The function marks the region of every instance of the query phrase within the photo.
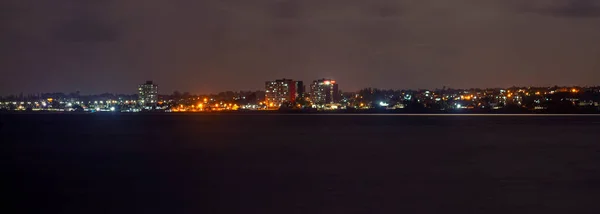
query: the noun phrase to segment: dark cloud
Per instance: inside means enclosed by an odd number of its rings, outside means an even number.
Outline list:
[[[556,16],[579,17],[600,17],[600,6],[597,0],[568,0],[565,6],[559,7],[551,11],[552,14]]]
[[[546,1],[537,0],[535,1],[525,1],[518,3],[521,7],[521,11],[526,12],[536,13],[544,15],[559,17],[582,18],[595,18],[600,17],[600,1],[594,0],[564,0]]]
[[[77,17],[64,23],[57,27],[54,34],[55,38],[61,41],[68,42],[87,42],[91,43],[100,42],[114,42],[118,39],[120,32],[118,28],[111,24],[105,23],[98,19],[91,17]]]
[[[391,4],[384,4],[382,5],[375,5],[368,8],[368,13],[370,16],[374,16],[384,18],[389,18],[398,17],[402,15],[403,9],[395,5]]]
[[[61,17],[56,23],[52,33],[55,39],[64,42],[87,43],[110,42],[116,42],[121,33],[121,26],[116,17],[112,14],[115,6],[115,1],[111,0],[61,0],[65,2],[61,8],[64,12]]]
[[[524,85],[597,84],[600,74],[597,69],[600,56],[600,19],[597,13],[600,2],[591,0],[568,1],[564,0],[358,0],[173,0],[55,0],[51,1],[29,0],[0,0],[0,72],[9,73],[11,78],[0,78],[0,93],[80,90],[85,93],[110,92],[133,93],[138,82],[152,79],[161,85],[161,91],[216,92],[226,90],[261,89],[265,80],[284,77],[309,81],[323,77],[336,78],[344,91],[350,91],[369,86],[395,88],[474,87]]]
[[[279,0],[274,2],[273,2],[270,9],[273,17],[279,19],[297,19],[302,17],[303,13],[303,9],[302,6],[304,6],[298,2],[303,0]]]
[[[14,5],[10,4],[10,2],[0,2],[0,22],[2,25],[0,26],[5,26],[10,19],[12,17],[18,12]]]

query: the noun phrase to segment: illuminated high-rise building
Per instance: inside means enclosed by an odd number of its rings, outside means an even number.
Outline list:
[[[302,81],[295,81],[291,79],[280,79],[272,81],[267,81],[265,84],[265,100],[269,108],[276,108],[280,106],[285,103],[294,103],[299,96],[301,96],[304,91],[304,87]]]
[[[138,102],[142,105],[155,105],[158,101],[158,85],[154,84],[153,81],[146,81],[146,83],[138,86],[138,91],[139,97]]]
[[[340,95],[338,85],[335,80],[327,79],[314,80],[310,87],[310,98],[314,105],[322,105],[338,103],[340,100]]]

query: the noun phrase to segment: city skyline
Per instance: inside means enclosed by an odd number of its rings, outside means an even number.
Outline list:
[[[494,89],[455,89],[447,88],[431,90],[390,90],[374,88],[366,88],[356,92],[341,92],[335,79],[318,79],[313,81],[305,92],[304,82],[290,79],[278,79],[265,82],[265,91],[229,91],[216,94],[202,95],[186,93],[176,93],[159,95],[159,85],[150,80],[138,85],[138,94],[131,95],[123,94],[109,94],[91,95],[55,93],[20,96],[0,97],[0,111],[92,112],[199,112],[240,111],[289,110],[309,112],[316,111],[341,111],[352,112],[356,110],[364,112],[372,110],[394,112],[425,112],[450,113],[458,111],[489,113],[541,113],[545,112],[558,113],[596,113],[600,104],[600,87],[543,87],[539,88],[529,87]]]
[[[33,83],[22,82],[17,85],[22,86],[28,86],[9,90],[0,90],[0,96],[12,95],[21,93],[28,94],[44,93],[63,92],[74,92],[79,91],[85,94],[97,94],[106,93],[123,94],[132,93],[137,90],[136,87],[130,87],[140,82],[140,78],[136,81],[128,82],[129,86],[125,89],[120,89],[123,87],[111,87],[109,83],[106,87],[101,86],[107,84],[99,84],[93,81],[90,87],[84,86],[80,88],[74,85],[82,86],[82,81],[78,81],[55,87],[42,88],[38,90],[39,87],[29,87]],[[443,85],[435,85],[425,82],[421,85],[431,85],[431,87],[407,87],[410,85],[419,85],[418,83],[406,84],[405,87],[399,85],[388,87],[379,86],[371,84],[371,85],[364,83],[354,87],[344,84],[341,90],[346,91],[357,91],[366,88],[376,88],[396,90],[409,90],[430,89],[443,88],[443,87],[459,89],[484,88],[499,88],[522,87],[551,87],[556,86],[579,87],[595,86],[600,85],[600,82],[594,79],[590,79],[588,84],[575,84],[559,83],[537,84],[505,84],[507,85],[495,84],[488,85],[480,84],[464,84],[464,88],[447,84]],[[178,83],[165,84],[161,79],[161,87],[167,95],[175,91],[188,92],[196,94],[206,94],[217,93],[225,91],[249,91],[264,90],[264,84],[254,84],[250,87],[245,88],[239,87],[227,88],[219,87],[212,89],[204,87],[200,90],[192,89],[188,87],[178,87]],[[331,79],[342,80],[347,78],[326,78],[324,79]],[[122,84],[120,80],[114,80],[110,82],[118,81]],[[217,82],[215,81],[205,80],[208,82]],[[290,78],[294,80],[299,78]]]
[[[277,77],[308,80],[319,77],[335,79],[344,83],[343,89],[352,91],[371,86],[386,88],[432,88],[446,86],[456,88],[507,87],[514,85],[596,85],[600,75],[600,43],[596,42],[600,35],[600,2],[588,0],[524,1],[507,0],[480,0],[475,4],[463,0],[451,1],[431,0],[427,1],[385,0],[366,1],[349,0],[319,1],[315,0],[293,1],[260,0],[252,3],[236,1],[145,1],[142,8],[136,0],[110,1],[85,1],[61,0],[46,2],[7,0],[1,4],[7,13],[0,20],[0,28],[6,33],[1,37],[0,94],[33,93],[47,91],[83,91],[90,94],[107,92],[114,93],[130,92],[132,84],[144,79],[153,79],[161,83],[163,89],[207,93],[229,90],[256,90],[262,88],[260,82]]]
[[[84,90],[60,91],[39,91],[28,93],[26,93],[27,89],[14,93],[2,93],[0,90],[0,97],[5,96],[32,95],[56,93],[63,93],[67,94],[74,93],[78,93],[82,95],[116,94],[120,94],[127,95],[138,94],[139,90],[140,84],[146,84],[149,82],[160,85],[160,89],[157,94],[162,95],[171,95],[176,92],[181,93],[188,93],[194,95],[207,95],[216,94],[224,92],[266,91],[264,81],[262,81],[262,86],[259,82],[260,87],[249,89],[242,89],[238,90],[232,89],[227,89],[219,91],[203,92],[186,91],[176,88],[172,90],[167,90],[161,83],[154,80],[147,80],[143,81],[138,81],[132,84],[133,87],[128,91],[120,92],[115,92],[107,87],[107,89],[97,93],[89,93]],[[429,88],[422,87],[420,88],[403,88],[399,87],[393,88],[387,88],[375,86],[367,86],[354,90],[345,90],[345,85],[343,85],[337,89],[343,92],[357,92],[364,89],[395,90],[419,91],[420,90],[439,90],[443,89],[462,90],[479,89],[477,90],[492,89],[525,88],[551,88],[555,87],[564,88],[593,88],[600,87],[600,84],[586,85],[563,85],[559,84],[541,85],[514,85],[503,87],[454,87],[445,85]],[[313,81],[328,80],[333,80],[339,82],[337,79],[323,78],[316,78],[309,81],[290,78],[281,78],[276,80],[295,80],[293,81],[312,83]],[[310,88],[303,92],[303,93],[310,94]]]

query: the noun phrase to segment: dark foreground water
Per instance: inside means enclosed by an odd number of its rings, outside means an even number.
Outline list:
[[[600,117],[590,116],[567,117],[479,116],[267,115],[88,115],[32,114],[28,115],[2,115],[3,127],[0,131],[4,165],[1,177],[8,178],[3,185],[4,205],[5,213],[289,213],[564,213],[600,213]]]

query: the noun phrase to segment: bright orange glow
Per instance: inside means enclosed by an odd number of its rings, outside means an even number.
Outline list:
[[[259,105],[263,105],[263,102],[260,102]]]
[[[274,103],[270,103],[269,106],[272,107],[274,106]]]
[[[207,97],[206,99],[205,97],[203,101],[206,103],[208,101]]]
[[[47,100],[48,102],[52,102],[53,100],[53,98],[48,98]]]
[[[324,84],[328,85],[332,83],[329,81],[324,81]]]
[[[512,97],[512,93],[510,94],[508,94],[507,97],[510,98]]]
[[[534,94],[539,95],[540,95],[540,92],[539,91]]]
[[[572,89],[573,94],[574,93],[577,93],[579,91],[576,89]]]
[[[364,105],[364,103],[360,103],[360,106],[363,107]]]
[[[335,84],[337,82],[335,81],[331,81],[331,84]]]
[[[218,109],[219,105],[220,104],[215,104],[215,108],[216,106]]]

